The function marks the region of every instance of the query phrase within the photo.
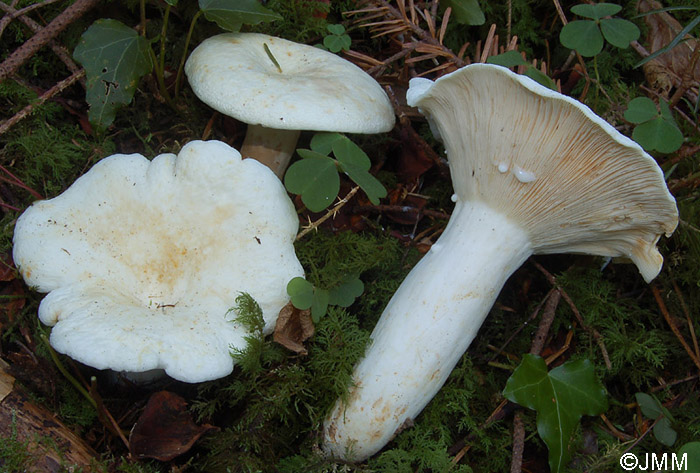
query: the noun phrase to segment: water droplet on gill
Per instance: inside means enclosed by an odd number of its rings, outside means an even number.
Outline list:
[[[534,181],[537,179],[536,175],[521,168],[517,166],[515,166],[512,172],[518,181],[525,183],[529,183]]]
[[[509,167],[507,163],[503,162],[502,162],[497,165],[497,166],[500,173],[505,173],[508,171]]]
[[[458,199],[458,198],[457,194],[452,194],[451,199],[451,201],[456,203]]]

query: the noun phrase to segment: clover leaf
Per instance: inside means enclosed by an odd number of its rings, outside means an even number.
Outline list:
[[[667,446],[671,446],[675,443],[678,433],[672,428],[671,423],[674,420],[669,411],[661,404],[657,398],[644,393],[639,392],[635,394],[635,398],[644,416],[648,418],[656,421],[653,428],[654,437],[662,444]]]
[[[633,132],[633,139],[649,152],[655,150],[663,153],[670,153],[679,149],[683,142],[683,135],[676,124],[671,111],[667,102],[660,100],[658,108],[652,100],[646,97],[638,97],[629,102],[628,107],[624,114],[625,119],[632,123],[637,124]]]
[[[526,67],[523,75],[529,77],[544,86],[556,91],[557,89],[556,85],[551,78],[526,61],[519,52],[513,50],[494,56],[487,57],[487,63],[494,64],[509,68],[522,65]]]
[[[619,5],[607,3],[599,3],[597,4],[586,4],[576,5],[571,8],[572,12],[581,17],[590,19],[572,21],[563,27],[560,33],[560,42],[566,47],[575,50],[583,56],[588,57],[594,56],[601,52],[604,45],[604,39],[611,44],[620,48],[627,48],[631,42],[637,40],[640,35],[639,28],[633,23],[624,19],[604,18],[617,13],[623,8]]]
[[[379,204],[379,199],[386,196],[386,190],[380,182],[369,173],[371,162],[369,158],[362,149],[345,136],[338,133],[318,133],[312,139],[310,145],[311,149],[298,149],[298,153],[303,159],[292,164],[288,169],[285,175],[284,182],[288,191],[300,195],[304,204],[310,211],[319,212],[331,205],[337,196],[340,186],[338,172],[342,171],[364,191],[372,203]],[[330,157],[331,152],[336,159]]]
[[[326,27],[330,34],[324,37],[323,42],[323,46],[328,50],[334,53],[337,53],[344,50],[345,51],[349,50],[351,45],[351,40],[350,36],[346,34],[345,27],[340,24],[331,24]]]
[[[355,299],[363,293],[364,289],[364,285],[357,275],[348,275],[335,287],[329,289],[325,289],[313,286],[311,283],[300,277],[293,278],[287,285],[287,292],[295,308],[302,310],[311,309],[311,315],[314,323],[318,323],[321,317],[325,315],[329,305],[336,305],[342,307],[348,307],[354,303]]]
[[[538,356],[527,354],[508,380],[503,394],[508,399],[521,405],[537,411],[537,431],[548,447],[550,468],[553,473],[562,471],[570,459],[569,444],[573,433],[583,415],[599,415],[607,409],[607,398],[605,390],[595,373],[592,363],[587,360],[572,361],[548,371],[544,360]]]
[[[257,0],[237,0],[233,2],[229,0],[199,0],[199,6],[201,11],[208,20],[214,22],[221,28],[225,30],[235,32],[239,31],[243,24],[256,24],[281,19],[280,15],[266,8]]]

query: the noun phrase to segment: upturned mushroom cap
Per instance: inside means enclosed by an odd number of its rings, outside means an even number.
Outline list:
[[[137,372],[161,368],[174,378],[190,383],[223,377],[233,370],[230,347],[245,348],[246,329],[232,320],[235,314],[228,312],[240,292],[248,292],[262,307],[266,332],[271,332],[280,309],[289,301],[285,286],[290,279],[304,274],[292,248],[298,222],[294,208],[278,178],[268,169],[254,160],[242,160],[238,152],[224,143],[195,141],[185,145],[178,155],[163,154],[150,161],[140,155],[114,155],[103,159],[58,197],[35,203],[20,216],[15,229],[13,258],[28,285],[48,294],[41,303],[38,314],[43,323],[53,326],[50,341],[56,350],[92,367]]]
[[[419,78],[411,80],[407,101],[427,115],[438,129],[447,150],[453,184],[458,199],[482,201],[529,232],[535,254],[574,253],[630,257],[647,282],[660,272],[663,260],[655,245],[662,234],[670,235],[678,224],[678,214],[675,201],[667,189],[660,167],[638,144],[621,134],[580,102],[551,90],[526,77],[499,66],[475,63],[433,81]]]
[[[357,133],[377,133],[390,131],[395,123],[393,109],[383,89],[372,77],[350,62],[334,54],[315,47],[296,43],[279,38],[257,33],[226,33],[209,38],[201,43],[190,55],[185,68],[189,83],[197,96],[214,109],[247,123],[276,129],[326,131]],[[265,44],[280,66],[281,72],[265,50]]]

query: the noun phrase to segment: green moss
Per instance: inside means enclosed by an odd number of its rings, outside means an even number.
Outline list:
[[[29,449],[29,440],[19,440],[17,436],[16,423],[14,416],[13,417],[11,428],[11,434],[9,438],[4,438],[0,445],[0,471],[7,473],[17,473],[25,471],[31,465],[32,455]]]

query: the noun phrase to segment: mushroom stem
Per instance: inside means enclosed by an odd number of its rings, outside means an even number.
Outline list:
[[[362,461],[377,452],[405,425],[409,425],[439,390],[477,333],[506,280],[532,253],[532,246],[525,230],[482,202],[459,200],[443,234],[403,282],[386,307],[372,334],[372,343],[363,359],[355,368],[352,385],[345,402],[339,400],[324,426],[324,450],[330,455],[352,461]]]
[[[268,128],[260,125],[248,125],[248,129],[240,151],[243,158],[253,158],[269,167],[281,180],[289,164],[291,157],[294,153],[297,141],[300,134],[300,130],[288,130]]]

